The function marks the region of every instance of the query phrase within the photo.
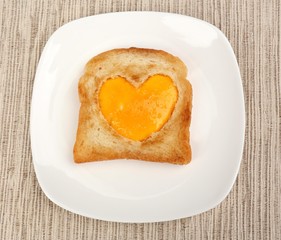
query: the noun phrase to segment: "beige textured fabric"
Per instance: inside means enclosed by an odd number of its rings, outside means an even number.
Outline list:
[[[172,0],[140,1],[134,0],[112,1],[62,0],[31,1],[19,0],[0,0],[0,149],[0,240],[23,239],[170,239],[281,239],[281,149],[280,74],[280,45],[281,5],[279,0],[258,1],[250,0],[208,0]],[[107,222],[82,217],[62,209],[49,201],[40,188],[34,172],[30,147],[29,118],[33,82],[37,64],[43,47],[51,34],[63,24],[81,17],[107,12],[132,10],[149,10],[179,13],[203,19],[215,25],[223,31],[229,39],[237,56],[241,71],[245,95],[247,124],[244,154],[238,178],[230,194],[219,206],[207,212],[190,218],[160,223],[142,224],[127,224]]]

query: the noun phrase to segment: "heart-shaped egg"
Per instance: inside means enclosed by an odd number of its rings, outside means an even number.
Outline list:
[[[148,78],[141,86],[137,87],[134,86],[122,77],[111,78],[104,82],[99,91],[99,103],[101,111],[103,115],[113,129],[121,135],[127,138],[140,141],[148,138],[151,134],[160,130],[169,119],[173,111],[178,98],[178,91],[171,78],[160,74],[158,74]]]

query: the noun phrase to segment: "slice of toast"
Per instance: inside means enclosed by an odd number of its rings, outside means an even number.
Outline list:
[[[166,52],[159,50],[135,48],[129,48],[127,49],[115,49],[100,54],[92,58],[86,65],[84,74],[79,81],[79,95],[81,104],[79,116],[79,121],[75,145],[74,146],[74,159],[76,163],[104,160],[119,159],[134,159],[158,162],[164,162],[176,164],[187,164],[191,159],[191,152],[189,130],[191,118],[192,100],[192,88],[190,83],[186,80],[187,74],[187,69],[184,63],[178,58]],[[169,76],[178,90],[178,97],[170,117],[164,125],[158,131],[154,132],[146,139],[139,141],[127,138],[118,133],[109,123],[105,118],[101,111],[99,101],[99,92],[102,86],[107,80],[120,76],[124,78],[131,84],[137,88],[143,84],[149,77],[158,74]]]

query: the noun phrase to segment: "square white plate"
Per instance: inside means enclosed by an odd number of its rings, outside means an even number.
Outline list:
[[[201,20],[176,14],[149,12],[123,12],[87,17],[68,23],[57,30],[49,39],[43,51],[37,70],[34,85],[31,109],[31,142],[34,166],[39,183],[45,194],[56,204],[72,212],[98,219],[125,222],[150,222],[170,220],[191,216],[213,208],[223,200],[231,190],[238,172],[243,150],[245,121],[243,90],[238,65],[230,44],[221,31],[212,25]],[[181,58],[189,68],[188,77],[192,85],[194,93],[191,129],[191,143],[193,151],[193,158],[191,163],[185,166],[137,161],[118,160],[80,164],[74,164],[72,152],[75,139],[78,120],[79,102],[77,85],[85,65],[90,58],[104,51],[122,47],[137,47],[161,49]]]

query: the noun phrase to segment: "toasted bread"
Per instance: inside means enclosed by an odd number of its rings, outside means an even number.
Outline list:
[[[189,128],[191,120],[192,98],[192,89],[191,85],[187,79],[187,69],[184,63],[178,58],[166,52],[159,50],[135,48],[129,48],[127,49],[115,49],[100,54],[92,58],[86,65],[84,75],[80,78],[78,87],[80,100],[81,104],[79,116],[79,121],[75,145],[74,146],[74,159],[76,163],[104,160],[121,159],[131,159],[178,164],[187,164],[191,159],[191,153]],[[126,79],[129,83],[137,88],[141,86],[149,77],[160,74],[171,78],[178,92],[177,100],[173,110],[169,118],[163,126],[158,130],[152,133],[146,138],[142,140],[133,140],[123,136],[111,126],[101,111],[99,101],[99,93],[102,86],[107,80],[120,76]]]

